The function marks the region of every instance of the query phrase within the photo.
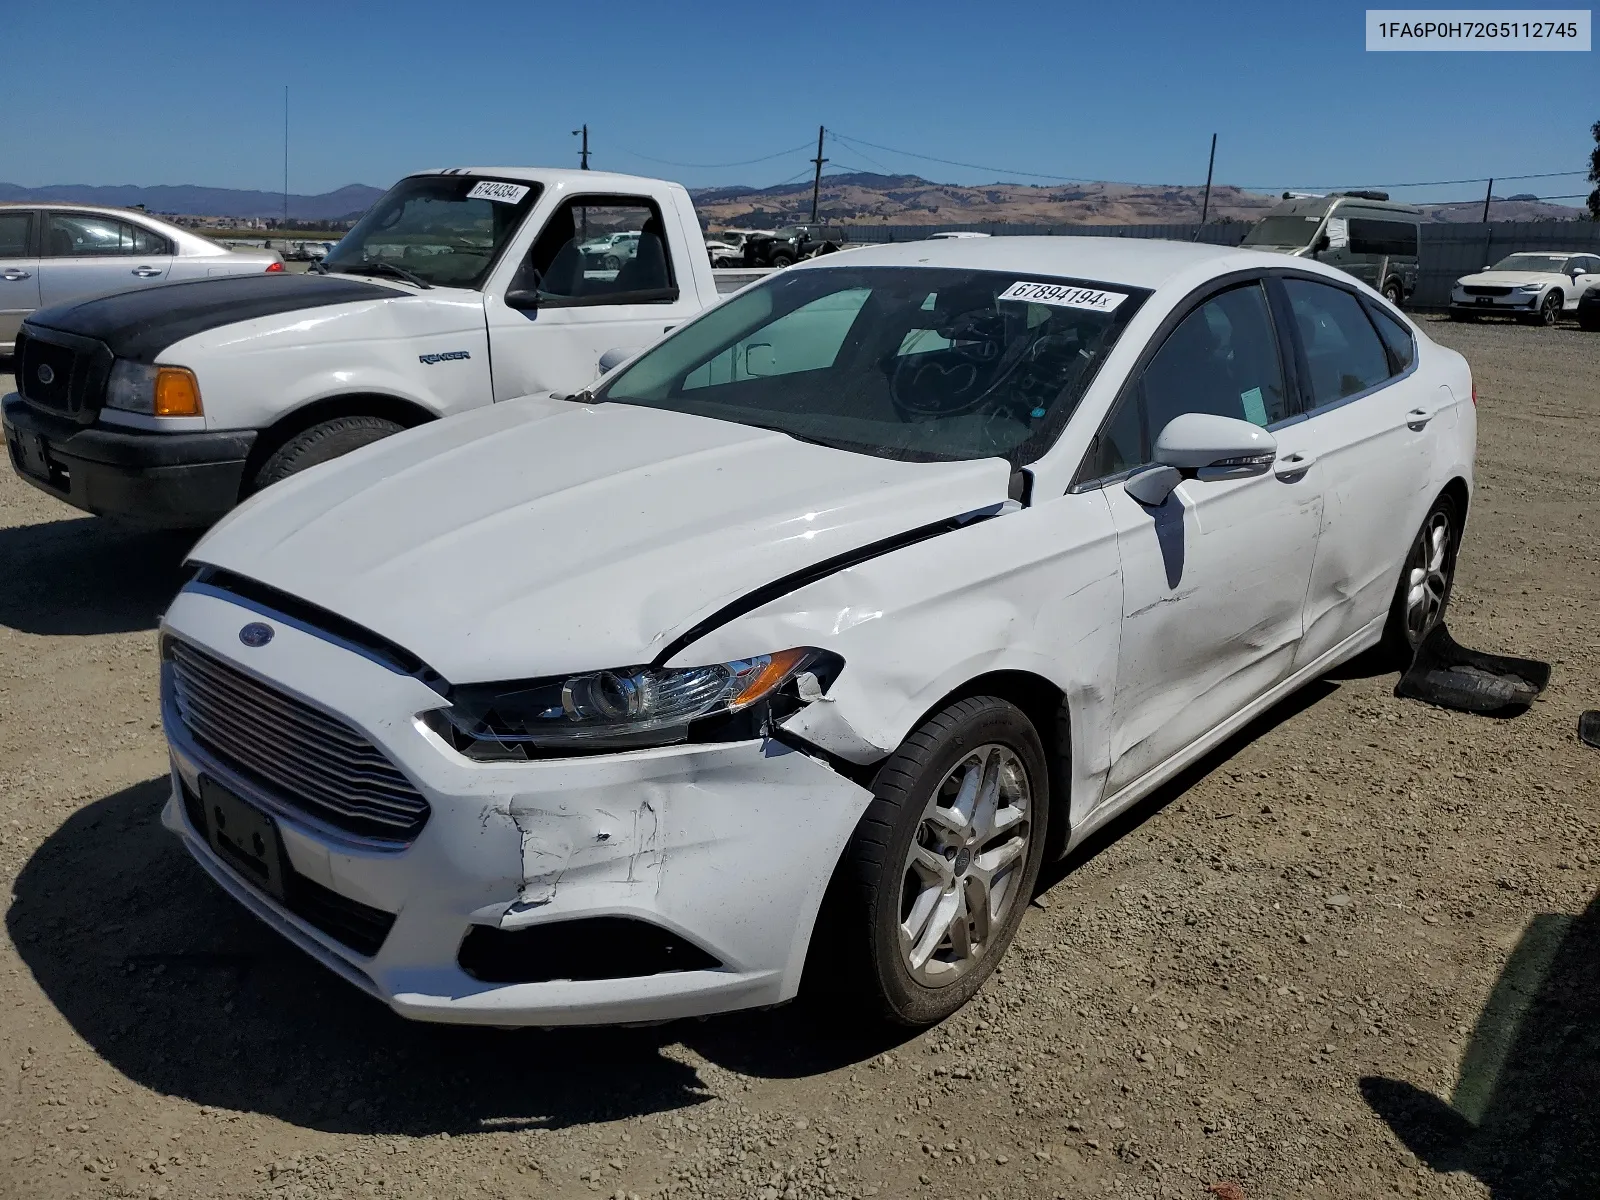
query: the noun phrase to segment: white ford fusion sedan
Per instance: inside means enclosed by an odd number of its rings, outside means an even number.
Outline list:
[[[172,754],[172,796],[162,819],[217,882],[261,919],[348,980],[411,1018],[508,1026],[649,1021],[781,1002],[795,995],[808,959],[854,987],[863,1007],[913,1025],[941,1020],[974,992],[1008,947],[1046,855],[1059,855],[1297,687],[1380,642],[1401,656],[1442,618],[1471,494],[1476,422],[1469,367],[1350,276],[1278,255],[1158,241],[1012,237],[869,248],[785,270],[710,310],[578,395],[514,400],[406,432],[266,490],[223,520],[193,551],[194,572],[162,623],[163,714]]]

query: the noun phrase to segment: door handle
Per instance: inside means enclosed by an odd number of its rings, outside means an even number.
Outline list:
[[[1406,426],[1413,431],[1421,431],[1437,415],[1437,411],[1428,411],[1419,407],[1411,410],[1406,414]]]
[[[31,277],[31,272],[13,268],[7,268],[0,277],[9,281],[19,281],[27,279]]]
[[[1276,478],[1283,481],[1294,481],[1303,476],[1316,463],[1316,455],[1300,452],[1293,452],[1279,459],[1272,470]]]
[[[133,269],[132,273],[136,276],[147,278],[157,276],[163,273],[162,269],[148,266],[141,266]]]

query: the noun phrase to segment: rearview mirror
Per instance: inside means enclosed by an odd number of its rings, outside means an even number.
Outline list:
[[[775,357],[771,344],[757,343],[746,346],[744,357],[744,367],[746,375],[759,377],[776,374]]]
[[[1155,464],[1171,467],[1204,481],[1261,475],[1270,469],[1277,456],[1276,440],[1268,431],[1244,420],[1204,413],[1186,413],[1172,419],[1162,430],[1155,443],[1153,457]]]

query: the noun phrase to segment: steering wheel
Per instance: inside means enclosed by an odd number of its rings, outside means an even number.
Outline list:
[[[896,357],[888,380],[891,399],[899,413],[906,418],[951,416],[970,411],[982,401],[1004,370],[1006,339],[1005,316],[992,310],[976,310],[962,313],[934,330],[949,343],[948,347],[925,355],[905,354]]]

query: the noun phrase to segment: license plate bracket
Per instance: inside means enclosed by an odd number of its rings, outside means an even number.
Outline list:
[[[206,837],[213,850],[256,887],[280,901],[284,898],[285,858],[275,821],[222,784],[203,776],[200,781],[200,795],[204,812]]]
[[[51,463],[47,447],[42,436],[24,431],[15,431],[14,436],[15,454],[19,470],[28,476],[47,483],[52,480]]]
[[[1475,298],[1478,305],[1492,305],[1494,302],[1494,298],[1490,296],[1479,296]]]

